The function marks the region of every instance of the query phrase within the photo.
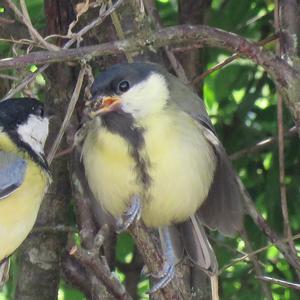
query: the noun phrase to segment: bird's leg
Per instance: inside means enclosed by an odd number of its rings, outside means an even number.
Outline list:
[[[123,215],[116,220],[116,229],[117,233],[123,232],[124,231],[135,221],[139,219],[141,214],[141,201],[139,196],[135,195],[134,195],[131,200],[130,205]]]
[[[161,242],[162,249],[165,261],[163,268],[160,272],[154,274],[152,273],[151,275],[154,280],[154,284],[151,289],[149,293],[153,293],[160,289],[164,287],[174,278],[175,274],[175,265],[179,262],[183,255],[183,249],[179,234],[177,230],[174,226],[168,226],[159,229],[159,233]]]

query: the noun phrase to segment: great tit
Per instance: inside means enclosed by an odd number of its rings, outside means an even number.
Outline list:
[[[119,218],[138,197],[141,208],[141,217],[146,226],[159,228],[163,246],[171,264],[175,262],[168,250],[173,239],[173,225],[178,224],[184,247],[192,261],[203,269],[213,273],[216,272],[217,263],[202,224],[212,229],[217,229],[225,235],[232,235],[242,227],[243,213],[242,194],[234,172],[227,155],[217,136],[201,99],[189,88],[159,65],[148,63],[116,64],[100,74],[96,79],[91,89],[93,100],[89,103],[92,120],[88,125],[87,135],[83,144],[82,156],[87,180],[92,193],[105,210],[113,216]]]
[[[44,146],[48,133],[48,126],[49,122],[48,118],[45,114],[43,105],[40,101],[30,98],[13,98],[0,102],[0,287],[4,282],[5,277],[7,270],[6,266],[9,256],[17,249],[27,236],[34,225],[41,202],[50,180],[49,168],[44,155]]]

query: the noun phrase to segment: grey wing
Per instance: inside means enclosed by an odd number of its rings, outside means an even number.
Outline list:
[[[22,183],[24,179],[27,165],[26,161],[20,158],[14,154],[2,151],[0,151],[0,200],[5,198],[14,192],[15,190],[19,188]]]
[[[215,130],[206,111],[204,104],[201,98],[196,94],[188,87],[182,83],[179,79],[172,75],[168,73],[164,75],[168,78],[168,85],[170,93],[170,105],[175,105],[185,112],[193,118],[197,120],[200,124],[214,133],[215,133]]]
[[[230,161],[223,147],[218,139],[211,131],[204,129],[205,136],[214,148],[217,159],[217,164],[212,185],[206,200],[205,201],[198,211],[198,215],[203,223],[211,229],[217,229],[225,235],[232,235],[240,230],[242,227],[244,211],[243,201],[243,195],[235,173]]]
[[[198,215],[203,223],[207,226],[213,229],[217,229],[226,235],[231,235],[235,233],[241,228],[242,224],[244,211],[242,201],[243,198],[240,187],[236,179],[236,175],[230,162],[225,150],[217,137],[202,100],[186,86],[175,77],[171,75],[164,75],[168,77],[170,93],[170,104],[178,107],[200,123],[203,131],[208,142],[213,146],[217,159],[217,166],[215,171],[214,178],[209,194],[206,200],[199,210]]]

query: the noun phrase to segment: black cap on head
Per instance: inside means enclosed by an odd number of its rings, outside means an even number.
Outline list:
[[[93,83],[91,91],[93,96],[100,95],[119,95],[129,88],[141,82],[147,78],[152,72],[159,72],[159,66],[155,64],[151,63],[125,63],[123,64],[118,64],[114,65],[100,74]],[[125,83],[126,81],[129,85],[129,86]]]
[[[42,118],[44,117],[44,107],[42,103],[36,99],[32,98],[11,98],[4,101],[0,102],[0,126],[1,126],[8,130],[12,130],[16,129],[19,125],[27,122],[29,115],[35,115]]]

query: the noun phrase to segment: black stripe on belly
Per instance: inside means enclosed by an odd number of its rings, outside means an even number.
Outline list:
[[[107,128],[111,133],[116,133],[122,137],[128,142],[130,147],[129,150],[130,154],[133,158],[136,164],[136,168],[138,175],[138,180],[146,187],[150,185],[151,179],[150,175],[148,173],[147,167],[149,167],[149,160],[141,154],[143,148],[145,144],[144,137],[144,129],[140,127],[135,126],[134,118],[131,114],[123,112],[119,112],[114,111],[106,114],[101,117],[103,126]]]

